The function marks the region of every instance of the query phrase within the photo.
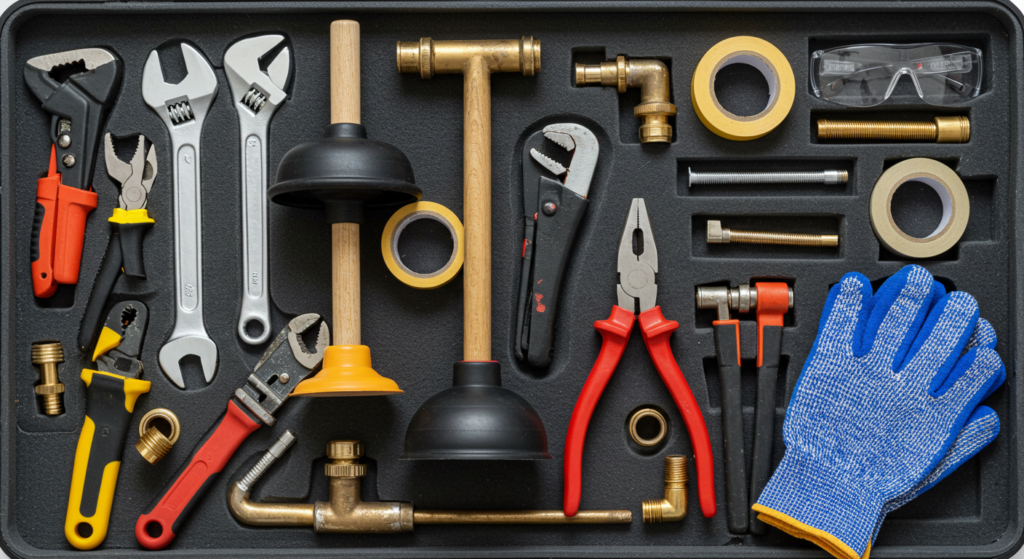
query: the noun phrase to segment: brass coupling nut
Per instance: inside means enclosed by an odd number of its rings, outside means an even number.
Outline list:
[[[631,415],[629,422],[629,433],[632,440],[639,445],[645,447],[650,447],[655,446],[662,442],[667,433],[668,426],[667,421],[663,414],[653,408],[642,408]],[[651,418],[658,424],[658,431],[651,437],[644,437],[640,432],[640,421],[646,418]]]
[[[37,395],[42,397],[43,411],[48,417],[64,414],[63,397],[65,390],[64,384],[59,381],[57,365],[64,362],[64,356],[62,346],[59,341],[40,341],[32,344],[31,353],[32,363],[39,367],[40,383],[35,386],[34,390]]]
[[[366,464],[355,462],[364,455],[363,442],[351,440],[337,440],[328,442],[327,449],[327,456],[331,461],[325,464],[324,472],[326,476],[333,478],[360,478],[365,476],[367,472]]]
[[[596,84],[604,86],[616,86],[618,93],[625,93],[628,88],[641,88],[641,103],[634,108],[634,116],[643,119],[638,132],[642,143],[666,143],[672,140],[672,128],[667,119],[676,114],[677,109],[670,99],[670,78],[667,66],[659,60],[651,59],[637,59],[629,60],[620,54],[614,62],[609,61],[596,64],[575,64],[575,82],[577,86]]]
[[[140,420],[139,429],[140,438],[135,447],[142,457],[150,463],[155,465],[169,452],[180,436],[181,428],[179,420],[173,412],[165,408],[156,408],[146,413]],[[154,425],[154,421],[160,419],[166,421],[169,426],[169,434],[164,434]]]
[[[658,523],[679,521],[686,517],[687,499],[687,485],[688,477],[686,457],[681,455],[671,455],[665,457],[665,498],[658,500],[646,500],[642,502],[643,523]]]

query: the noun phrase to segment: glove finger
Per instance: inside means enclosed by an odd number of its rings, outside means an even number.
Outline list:
[[[973,348],[960,358],[946,382],[936,391],[931,394],[940,400],[942,406],[953,406],[953,410],[962,410],[960,414],[965,419],[969,409],[973,410],[983,398],[999,387],[1006,377],[1006,371],[1001,359],[993,348]]]
[[[870,282],[864,275],[856,272],[851,272],[844,275],[840,282],[831,288],[819,322],[818,334],[807,362],[811,362],[819,347],[826,347],[834,349],[851,346],[858,335],[858,328],[862,330],[872,306],[872,290]]]
[[[949,450],[932,472],[907,492],[892,500],[888,501],[875,525],[871,541],[874,542],[877,538],[881,525],[887,514],[901,507],[932,487],[974,456],[994,440],[1000,431],[1000,424],[997,414],[992,408],[982,405],[975,409]]]
[[[932,302],[933,278],[928,271],[918,265],[908,265],[886,280],[873,298],[874,303],[860,343],[860,350],[855,353],[859,356],[866,354],[870,348],[868,359],[884,368],[889,368],[894,364],[901,363],[926,318],[928,309]]]
[[[978,316],[978,304],[972,296],[964,292],[957,291],[943,297],[928,315],[908,355],[906,365],[903,369],[907,374],[907,378],[929,384],[929,391],[935,392],[948,381],[956,381],[949,378],[950,372],[957,361],[962,355],[976,327]]]
[[[983,318],[979,318],[974,330],[967,344],[965,351],[975,347],[987,347],[993,350],[997,343],[997,336],[995,330],[987,320]]]

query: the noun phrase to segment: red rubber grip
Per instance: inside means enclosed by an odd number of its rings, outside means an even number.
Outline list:
[[[45,298],[52,296],[55,292],[58,284],[53,272],[53,255],[56,224],[57,201],[62,176],[55,171],[55,152],[52,151],[49,172],[47,176],[40,178],[37,182],[36,205],[36,218],[39,230],[33,230],[34,253],[38,256],[31,264],[33,290],[36,297]],[[38,212],[42,212],[41,222],[37,221],[41,218]]]
[[[571,417],[566,438],[563,467],[564,475],[564,492],[563,511],[565,515],[571,517],[576,515],[579,509],[581,498],[582,453],[589,422],[601,395],[620,361],[629,338],[634,322],[634,313],[615,305],[608,319],[594,322],[594,327],[602,335],[602,346],[597,359],[588,376],[576,403]]]
[[[699,499],[703,515],[708,519],[716,515],[716,507],[714,484],[714,471],[712,449],[707,428],[698,404],[676,361],[670,345],[670,337],[678,327],[678,322],[667,320],[663,315],[658,305],[638,315],[644,341],[648,351],[662,380],[668,388],[681,414],[687,429],[693,449],[698,481]]]
[[[261,425],[243,412],[231,399],[225,415],[210,435],[194,454],[192,459],[177,477],[157,503],[148,511],[139,517],[135,529],[136,538],[143,547],[152,550],[163,549],[173,540],[183,520],[202,497],[215,477],[223,468],[243,441]],[[150,530],[159,535],[150,536]]]

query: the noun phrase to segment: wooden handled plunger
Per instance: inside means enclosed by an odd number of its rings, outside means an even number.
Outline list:
[[[294,388],[293,395],[324,396],[378,395],[402,392],[394,381],[381,376],[372,369],[369,347],[361,345],[359,228],[363,220],[363,206],[399,206],[418,200],[421,196],[408,160],[400,150],[387,144],[368,139],[360,118],[360,26],[354,20],[332,21],[330,33],[331,65],[331,125],[327,127],[323,138],[297,146],[284,155],[278,169],[276,184],[267,191],[272,202],[291,206],[323,209],[332,229],[332,267],[333,345],[327,348],[322,371]]]
[[[434,395],[422,405],[412,419],[407,431],[402,459],[548,459],[546,434],[540,417],[526,400],[501,386],[500,364],[491,360],[491,116],[490,74],[497,72],[518,72],[531,77],[540,69],[540,43],[529,36],[518,40],[437,41],[424,37],[417,42],[399,42],[397,46],[397,65],[400,73],[417,73],[426,80],[440,73],[464,74],[464,225],[465,231],[464,290],[464,361],[455,364],[453,387]]]

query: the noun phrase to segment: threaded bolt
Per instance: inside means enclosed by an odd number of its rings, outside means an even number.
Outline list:
[[[838,235],[824,234],[805,234],[735,230],[721,227],[721,221],[709,220],[707,224],[707,244],[728,244],[733,243],[746,244],[830,247],[838,246],[839,239]]]
[[[33,364],[39,366],[40,382],[34,389],[35,393],[42,397],[44,414],[51,416],[64,414],[63,402],[64,384],[59,381],[57,364],[65,362],[62,346],[59,341],[43,341],[33,343],[31,354]]]
[[[270,448],[266,452],[247,474],[238,483],[239,488],[243,491],[249,491],[250,489],[269,467],[293,445],[297,438],[294,432],[290,430],[286,430]]]
[[[863,140],[908,141],[946,143],[966,143],[970,137],[970,122],[967,116],[954,116],[950,117],[934,117],[933,122],[897,121],[859,121],[822,119],[818,120],[818,140]]]
[[[848,180],[848,170],[762,172],[698,172],[688,169],[689,187],[696,185],[761,184],[813,184],[836,185],[845,184]]]

